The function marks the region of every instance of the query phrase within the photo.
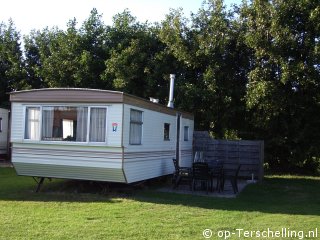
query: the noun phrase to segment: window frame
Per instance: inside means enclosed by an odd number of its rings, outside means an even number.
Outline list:
[[[89,118],[87,122],[87,141],[88,143],[99,144],[106,144],[107,142],[108,125],[108,107],[100,106],[91,106],[89,107],[88,108],[88,116]],[[104,109],[106,110],[105,123],[105,140],[101,142],[90,141],[90,132],[91,116],[91,109],[93,108],[97,108]]]
[[[184,126],[183,130],[184,128],[184,140],[185,142],[189,141],[189,135],[190,127],[188,126]],[[187,133],[186,131],[187,129]]]
[[[61,144],[92,145],[106,145],[108,142],[108,109],[109,105],[102,105],[104,106],[98,105],[86,105],[66,104],[48,104],[44,105],[25,105],[24,108],[24,116],[23,137],[23,141],[32,142],[37,142],[53,144]],[[81,142],[73,141],[58,141],[42,140],[42,131],[43,121],[42,117],[43,109],[43,108],[47,107],[72,107],[76,108],[80,107],[84,107],[88,108],[87,115],[87,128],[86,141]],[[90,120],[91,108],[101,108],[106,109],[106,115],[105,122],[106,126],[105,133],[105,141],[101,142],[98,142],[90,141],[89,135],[90,133]],[[25,138],[26,130],[26,125],[27,109],[29,108],[39,108],[39,139],[29,139]]]
[[[41,134],[42,122],[42,107],[38,105],[28,105],[24,107],[24,111],[23,126],[23,140],[25,141],[36,142],[40,142],[41,138]],[[34,139],[26,138],[26,130],[27,130],[26,126],[27,110],[29,108],[38,108],[39,110],[39,124],[38,135],[38,139]]]
[[[144,112],[140,110],[132,108],[130,108],[130,112],[129,119],[130,119],[129,124],[129,145],[134,146],[139,146],[143,144],[143,130],[144,116]],[[141,127],[141,136],[140,143],[132,143],[131,140],[131,124],[139,124]],[[133,111],[140,112],[141,114],[141,122],[136,121],[132,121],[131,118],[131,112]]]
[[[170,125],[172,124],[168,123],[164,123],[163,134],[163,140],[166,141],[170,141]],[[166,137],[166,126],[168,126],[168,134]]]

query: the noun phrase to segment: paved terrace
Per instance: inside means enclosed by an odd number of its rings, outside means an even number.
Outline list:
[[[201,190],[198,186],[195,191],[190,190],[190,186],[186,184],[180,185],[176,188],[175,189],[171,186],[162,187],[158,189],[158,191],[182,194],[188,194],[201,196],[216,197],[231,198],[235,198],[250,182],[246,180],[240,180],[242,179],[238,180],[238,188],[239,192],[236,194],[234,194],[230,181],[225,181],[224,191],[219,192],[214,189],[214,191],[208,191],[208,194],[205,190]],[[214,182],[213,186],[215,186],[216,183]]]

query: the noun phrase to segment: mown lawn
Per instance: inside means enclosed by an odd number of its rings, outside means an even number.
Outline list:
[[[246,238],[242,235],[238,237],[239,229],[251,231],[267,231],[268,227],[271,231],[279,231],[283,228],[296,231],[304,231],[304,239],[320,239],[320,177],[267,176],[263,183],[248,186],[236,199],[213,198],[157,192],[153,187],[132,190],[126,189],[120,192],[111,191],[106,194],[92,193],[76,193],[70,188],[66,191],[61,190],[67,183],[61,180],[56,180],[50,183],[46,181],[43,190],[39,193],[34,193],[35,183],[31,177],[17,177],[12,168],[0,168],[0,239],[140,239],[203,239],[203,229],[211,229],[213,234],[212,239],[224,239],[217,236],[225,231],[236,232],[228,239],[272,239],[260,237]],[[308,231],[317,229],[318,237],[305,238]],[[299,239],[298,234],[296,238],[273,238],[276,239]]]

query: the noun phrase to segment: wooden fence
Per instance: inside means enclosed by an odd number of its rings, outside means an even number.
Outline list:
[[[208,162],[218,160],[223,161],[225,169],[235,169],[241,163],[241,167],[239,175],[241,177],[252,179],[252,173],[255,179],[262,180],[263,176],[264,148],[264,141],[235,140],[220,140],[214,139],[210,137],[208,132],[203,132],[196,131],[194,134],[194,152],[203,152],[204,159]]]

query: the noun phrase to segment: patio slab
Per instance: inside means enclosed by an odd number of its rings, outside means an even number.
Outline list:
[[[194,191],[190,190],[190,189],[189,185],[180,185],[176,188],[175,189],[171,186],[162,187],[158,189],[158,191],[163,192],[175,193],[182,194],[187,194],[199,196],[215,197],[228,198],[235,198],[249,183],[245,180],[238,180],[238,188],[239,192],[236,194],[234,194],[231,183],[228,181],[226,182],[224,187],[224,191],[220,192],[216,191],[217,190],[212,191],[208,191],[208,194],[207,192],[203,190],[197,189]],[[214,185],[215,187],[215,182]]]

